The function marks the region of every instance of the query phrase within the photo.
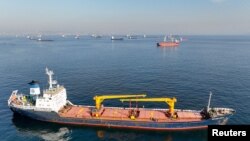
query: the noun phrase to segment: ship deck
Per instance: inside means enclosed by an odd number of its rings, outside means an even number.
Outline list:
[[[139,108],[140,113],[138,117],[134,120],[130,119],[129,116],[129,108],[109,107],[104,107],[104,109],[100,117],[95,117],[91,116],[91,109],[94,107],[83,106],[79,106],[75,105],[73,106],[69,106],[60,110],[59,114],[61,117],[72,118],[92,119],[113,120],[121,120],[138,121],[142,121],[151,122],[149,121],[156,122],[154,121],[161,122],[185,122],[200,121],[202,120],[202,116],[198,112],[190,111],[178,111],[176,112],[178,116],[177,118],[171,118],[167,116],[166,115],[162,109],[161,110],[153,109]]]

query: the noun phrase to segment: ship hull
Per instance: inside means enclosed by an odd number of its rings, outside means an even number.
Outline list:
[[[179,45],[179,43],[173,42],[161,42],[157,43],[157,46],[160,47],[175,47]]]
[[[92,126],[96,127],[113,128],[134,129],[139,130],[137,129],[144,130],[158,130],[162,131],[173,130],[195,130],[207,128],[208,125],[218,125],[225,124],[228,119],[231,115],[221,117],[206,119],[198,121],[188,122],[178,122],[174,120],[172,121],[174,122],[156,122],[158,121],[147,122],[132,120],[131,121],[125,120],[112,120],[93,118],[75,118],[69,117],[71,118],[63,117],[59,116],[56,112],[38,111],[36,111],[29,109],[22,109],[15,107],[10,107],[10,108],[13,112],[29,118],[41,121],[56,123],[61,124],[75,125],[82,126]]]

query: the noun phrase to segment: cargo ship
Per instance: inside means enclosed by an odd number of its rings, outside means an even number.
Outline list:
[[[67,98],[67,93],[65,87],[61,85],[59,85],[57,81],[53,79],[54,72],[46,68],[46,73],[48,76],[48,82],[49,86],[41,92],[38,81],[32,81],[29,83],[30,87],[30,94],[26,94],[18,93],[18,90],[14,90],[9,98],[8,103],[9,108],[16,114],[29,118],[41,121],[62,124],[102,127],[111,128],[116,128],[150,130],[159,130],[163,131],[172,130],[181,130],[200,129],[205,128],[209,125],[215,125],[226,124],[227,120],[235,113],[235,110],[230,108],[210,108],[211,93],[209,98],[208,105],[203,110],[197,110],[175,109],[176,98],[162,97],[150,98],[146,97],[146,94],[126,94],[98,95],[93,98],[95,105],[91,106],[80,105],[76,105],[70,102]],[[138,102],[161,102],[167,104],[169,108],[158,108],[130,107],[132,106],[122,107],[106,107],[102,104],[104,100],[111,100],[111,99],[123,102],[130,102],[130,106],[132,102],[140,103]]]
[[[111,36],[111,40],[123,40],[123,38],[121,37],[117,37]]]
[[[175,37],[169,36],[168,39],[166,35],[164,38],[164,41],[162,42],[158,42],[157,45],[159,47],[175,47],[179,46],[180,41],[179,40],[174,38]]]

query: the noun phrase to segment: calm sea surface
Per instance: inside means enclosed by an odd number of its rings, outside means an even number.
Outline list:
[[[145,38],[139,37],[133,40],[126,39],[122,41],[111,41],[109,37],[105,37],[97,39],[86,36],[80,36],[80,39],[75,39],[74,36],[66,36],[66,39],[59,36],[45,36],[46,38],[55,40],[51,42],[39,42],[22,37],[0,36],[0,140],[24,140],[28,141],[41,140],[74,140],[103,141],[107,140],[114,141],[183,141],[203,141],[207,140],[207,135],[206,131],[171,132],[152,132],[121,130],[116,130],[97,128],[67,126],[41,122],[14,116],[12,112],[8,109],[7,102],[11,92],[16,89],[24,93],[28,93],[29,89],[28,82],[34,79],[40,81],[41,88],[46,88],[47,84],[47,77],[44,72],[46,66],[54,70],[56,80],[67,88],[68,99],[75,104],[94,105],[93,97],[98,94],[123,93],[147,93],[148,96],[155,97],[167,96],[177,98],[176,108],[193,109],[199,110],[206,106],[209,92],[212,91],[213,95],[211,105],[221,107],[230,107],[236,109],[236,114],[229,120],[228,124],[250,124],[250,36],[184,36],[187,40],[181,43],[180,47],[172,48],[156,48],[156,42],[160,41],[164,38],[159,36]],[[123,106],[120,102],[114,100],[103,102],[107,106]],[[163,103],[148,103],[143,105],[146,107],[168,107]]]

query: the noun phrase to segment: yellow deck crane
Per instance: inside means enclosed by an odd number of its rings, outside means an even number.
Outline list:
[[[92,99],[95,100],[96,108],[96,110],[95,108],[93,112],[92,110],[92,115],[98,117],[99,117],[101,112],[102,112],[102,106],[101,106],[103,101],[109,99],[114,99],[129,98],[144,97],[146,97],[146,94],[130,94],[124,95],[126,94],[123,94],[119,95],[108,95],[96,96]]]
[[[171,117],[174,117],[174,110],[175,102],[177,102],[177,99],[175,98],[139,98],[137,99],[120,99],[121,102],[127,102],[125,101],[130,102],[134,101],[137,102],[164,102],[168,104],[169,106],[169,110],[168,112],[170,113]]]

